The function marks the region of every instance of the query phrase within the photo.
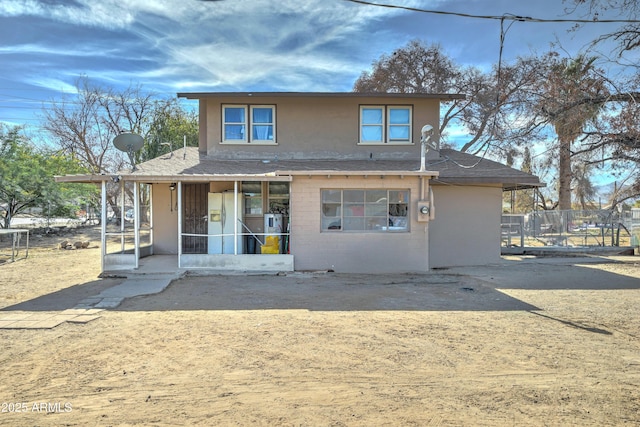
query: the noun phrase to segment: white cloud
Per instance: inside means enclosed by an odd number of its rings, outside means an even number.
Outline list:
[[[50,90],[57,93],[62,93],[73,94],[77,93],[77,88],[72,84],[70,84],[66,81],[59,78],[45,77],[36,77],[38,78],[27,79],[25,82],[34,86]]]

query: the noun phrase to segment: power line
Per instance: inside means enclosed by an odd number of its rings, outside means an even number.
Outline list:
[[[458,12],[435,10],[388,4],[377,3],[361,0],[344,0],[350,2],[365,5],[404,10],[423,13],[446,15],[477,19],[496,20],[507,20],[523,22],[550,23],[636,23],[640,23],[640,20],[628,19],[552,19],[536,18],[525,16],[521,16],[508,13],[501,15],[480,15]]]

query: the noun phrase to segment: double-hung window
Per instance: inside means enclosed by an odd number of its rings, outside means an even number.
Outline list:
[[[275,136],[276,132],[275,105],[222,105],[222,122],[223,143],[251,143],[276,144]]]
[[[341,232],[409,232],[408,213],[408,206],[410,198],[410,190],[366,189],[327,189],[321,191],[321,215],[322,231]]]
[[[360,144],[408,144],[412,143],[411,137],[412,131],[412,106],[390,105],[360,106]]]

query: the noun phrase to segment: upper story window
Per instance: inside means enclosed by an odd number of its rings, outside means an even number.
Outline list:
[[[275,105],[223,105],[222,119],[223,135],[222,143],[258,143],[275,144]]]
[[[412,117],[412,106],[387,106],[360,106],[360,144],[384,144],[388,143],[401,144],[408,144],[412,143],[411,139]]]

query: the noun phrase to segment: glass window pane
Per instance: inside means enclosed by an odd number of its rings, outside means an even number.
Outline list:
[[[253,108],[253,123],[273,123],[273,108],[261,108],[255,107],[257,108]]]
[[[387,220],[386,216],[384,217],[375,217],[367,218],[366,220],[367,230],[376,231],[383,231],[386,229],[388,220]]]
[[[362,141],[382,141],[382,126],[362,126]]]
[[[389,191],[389,203],[405,203],[405,204],[409,202],[409,192],[405,190],[393,190]]]
[[[384,202],[386,205],[387,191],[385,190],[367,190],[366,193],[366,201],[369,202]]]
[[[364,202],[364,190],[345,190],[343,191],[344,195],[344,201],[345,203],[352,202]]]
[[[225,140],[244,140],[245,130],[245,125],[225,125]]]
[[[344,222],[344,230],[347,231],[361,231],[365,230],[365,218],[363,217],[348,217],[350,218],[345,217]]]
[[[383,112],[382,108],[362,108],[362,124],[382,124]]]
[[[224,111],[225,117],[224,119],[225,123],[245,123],[245,109],[242,107],[225,107]]]
[[[322,190],[322,221],[321,226],[323,231],[372,232],[407,232],[409,228],[408,206],[410,199],[410,190],[362,189],[350,189],[348,190]]]
[[[253,131],[252,140],[273,140],[273,125],[253,125]]]
[[[347,217],[354,217],[352,216],[360,217],[364,216],[364,205],[362,204],[346,204],[345,202],[344,216]]]
[[[409,139],[409,126],[402,126],[397,125],[389,127],[389,136],[391,140],[399,140],[408,141]]]
[[[269,194],[272,195],[288,195],[289,193],[289,183],[287,182],[269,182]]]
[[[262,214],[262,197],[245,197],[245,214],[251,215]]]
[[[322,198],[323,202],[334,202],[341,203],[342,201],[342,191],[340,190],[322,190]]]
[[[407,108],[391,108],[389,111],[389,124],[410,124],[410,110]]]
[[[260,182],[253,182],[247,181],[242,183],[242,191],[247,195],[253,195],[251,196],[258,195],[258,197],[261,193],[262,187],[262,183]]]

